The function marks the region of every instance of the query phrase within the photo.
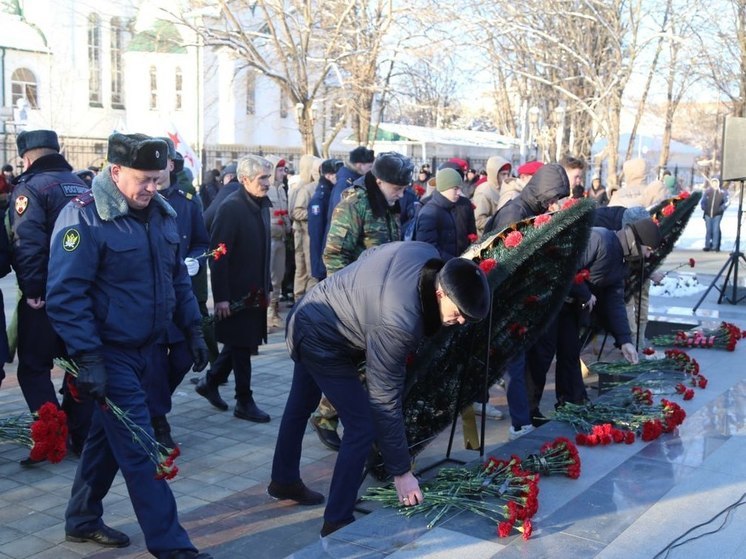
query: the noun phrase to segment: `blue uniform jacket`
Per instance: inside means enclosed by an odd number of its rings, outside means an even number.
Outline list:
[[[72,168],[61,155],[56,153],[40,157],[22,174],[16,178],[9,209],[9,221],[11,229],[12,263],[15,270],[19,287],[25,298],[43,297],[46,289],[49,245],[56,218],[63,207],[76,196],[89,190],[87,185],[76,175],[72,173]]]
[[[311,275],[319,281],[325,278],[327,274],[323,259],[323,254],[326,242],[328,210],[331,193],[334,185],[322,176],[314,193],[310,200],[308,210],[308,222],[309,246],[311,266]]]
[[[343,192],[347,189],[352,187],[354,182],[363,177],[358,172],[348,166],[344,166],[339,169],[336,174],[336,183],[331,191],[327,210],[326,221],[326,231],[327,235],[330,223],[331,223],[334,210],[341,200]]]
[[[161,195],[157,195],[150,201],[148,218],[145,222],[132,214],[125,199],[111,179],[110,169],[106,168],[94,180],[91,192],[77,198],[61,211],[54,229],[51,243],[46,308],[54,328],[64,341],[71,356],[98,351],[104,344],[134,349],[155,342],[173,320],[182,331],[200,325],[201,317],[180,252],[176,213]]]
[[[196,258],[206,253],[209,247],[209,238],[203,217],[203,212],[195,196],[180,189],[178,184],[174,183],[160,192],[176,212],[176,219],[180,242],[180,256],[182,260],[188,257]],[[169,344],[185,340],[183,334],[178,327],[172,323],[169,327],[167,337]],[[200,267],[207,267],[206,257],[199,259]]]

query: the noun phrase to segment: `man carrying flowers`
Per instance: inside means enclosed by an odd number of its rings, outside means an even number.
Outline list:
[[[156,191],[158,179],[167,162],[167,143],[139,134],[125,135],[117,133],[110,135],[107,159],[111,164],[95,178],[90,192],[77,197],[61,211],[52,235],[47,293],[47,310],[52,323],[78,368],[77,388],[80,395],[102,402],[105,398],[126,412],[129,419],[153,438],[150,414],[140,380],[154,351],[154,344],[172,320],[184,331],[195,361],[195,370],[202,370],[207,365],[207,350],[201,331],[201,318],[181,253],[174,209]],[[175,499],[165,479],[156,479],[157,470],[146,449],[133,440],[131,429],[103,406],[97,406],[78,467],[66,513],[66,540],[76,542],[92,541],[111,548],[128,546],[128,536],[103,524],[103,502],[117,473],[121,469],[149,551],[156,557],[167,559],[209,559],[209,554],[198,553],[178,520]]]

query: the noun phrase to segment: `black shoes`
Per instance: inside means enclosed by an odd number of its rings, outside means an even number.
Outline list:
[[[291,485],[280,484],[273,481],[269,484],[267,491],[269,496],[279,500],[292,500],[297,502],[298,504],[308,506],[322,504],[325,499],[324,495],[309,489],[301,480]]]
[[[99,529],[86,533],[81,533],[77,534],[71,533],[66,533],[66,541],[73,542],[93,542],[106,547],[115,547],[119,548],[126,547],[130,544],[130,539],[126,534],[103,524]]]
[[[207,399],[213,406],[223,411],[227,411],[229,407],[227,403],[222,399],[217,388],[217,387],[208,384],[206,375],[200,378],[195,387],[195,391],[200,395]]]
[[[530,415],[531,419],[531,423],[533,427],[537,428],[551,421],[551,420],[543,415],[539,409],[532,410]]]
[[[334,523],[326,521],[325,520],[319,535],[323,538],[352,523],[355,520],[351,520],[346,522]]]
[[[192,550],[177,550],[172,552],[166,557],[169,559],[213,559],[213,556],[207,553],[203,552],[199,552]]]
[[[168,449],[173,450],[177,448],[177,445],[171,436],[171,431],[170,426],[165,416],[160,416],[156,417],[151,417],[151,423],[153,428],[156,441],[161,445]]]
[[[46,461],[46,458],[36,459],[30,457],[20,460],[19,464],[23,467],[30,468],[42,463]]]
[[[328,429],[320,425],[319,418],[315,416],[311,416],[309,423],[316,432],[321,443],[328,448],[334,451],[339,451],[341,444],[341,440],[336,430]]]
[[[266,423],[270,421],[270,416],[259,408],[252,399],[247,402],[237,402],[234,409],[234,416],[238,418],[259,423]]]

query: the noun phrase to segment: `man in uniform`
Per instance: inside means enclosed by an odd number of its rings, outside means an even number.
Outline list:
[[[148,395],[148,403],[156,439],[167,448],[172,449],[176,448],[166,416],[171,411],[171,396],[194,363],[185,335],[173,321],[157,345],[157,350],[143,380],[143,384]],[[209,241],[200,206],[193,195],[179,188],[176,175],[183,167],[183,159],[178,155],[170,138],[160,137],[168,146],[168,162],[158,182],[158,191],[176,212],[176,219],[179,237],[179,256],[185,263],[189,276],[194,277],[206,263],[197,258],[207,252]]]
[[[17,138],[18,152],[23,161],[24,172],[15,179],[9,215],[11,229],[12,261],[21,294],[18,305],[18,381],[30,411],[35,412],[46,402],[58,403],[51,377],[53,358],[64,355],[64,345],[53,329],[48,319],[45,298],[50,239],[55,221],[61,209],[76,196],[90,191],[85,183],[72,172],[72,168],[61,154],[57,134],[50,130],[22,131]],[[71,450],[80,454],[90,423],[91,405],[74,402],[64,389],[63,407],[68,414]],[[28,457],[22,464],[29,465],[36,462]]]
[[[403,405],[407,359],[425,336],[431,336],[442,327],[483,319],[490,309],[490,291],[485,274],[470,260],[455,257],[444,265],[436,248],[425,243],[412,241],[390,243],[367,250],[353,263],[316,285],[296,306],[288,321],[286,344],[295,363],[292,383],[279,431],[268,492],[273,498],[293,500],[303,505],[322,504],[324,496],[306,487],[301,479],[299,466],[305,426],[323,391],[337,410],[345,428],[331,483],[321,536],[326,536],[354,520],[353,511],[366,458],[375,439],[380,447],[387,471],[393,477],[400,501],[405,507],[423,502],[423,495],[413,474],[402,409]],[[359,380],[358,363],[366,361],[366,388]]]
[[[52,236],[47,298],[50,321],[63,338],[70,356],[79,368],[77,387],[81,395],[102,402],[106,399],[126,412],[129,419],[153,438],[147,397],[140,380],[154,354],[154,345],[173,320],[186,335],[198,371],[207,365],[207,351],[200,328],[201,318],[180,251],[175,211],[156,190],[157,182],[167,162],[167,143],[139,134],[126,135],[115,133],[109,139],[107,158],[110,164],[94,181],[91,192],[78,197],[61,211]],[[165,479],[156,479],[156,467],[149,452],[133,438],[130,429],[105,406],[95,406],[90,431],[79,463],[66,513],[66,540],[76,542],[90,541],[112,547],[128,546],[128,536],[103,524],[103,501],[119,469],[122,473],[149,552],[161,559],[211,559],[210,554],[198,553],[178,520],[175,499]]]

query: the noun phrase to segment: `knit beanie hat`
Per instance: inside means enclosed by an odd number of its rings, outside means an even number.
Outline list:
[[[460,187],[462,183],[461,177],[455,169],[449,168],[443,168],[436,173],[436,189],[441,193],[456,187]]]

